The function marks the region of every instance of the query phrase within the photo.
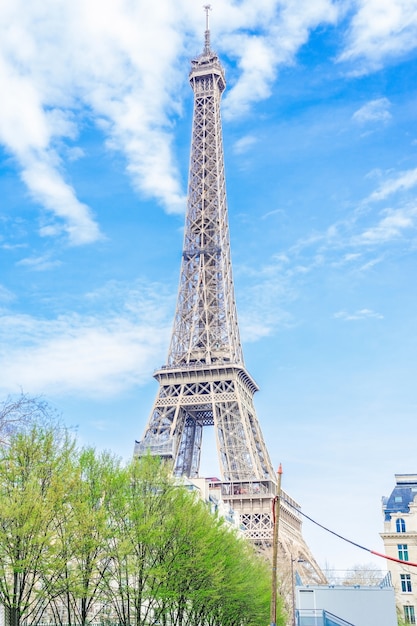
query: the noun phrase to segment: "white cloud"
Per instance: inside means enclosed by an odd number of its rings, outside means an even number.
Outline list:
[[[111,0],[76,0],[57,3],[52,0],[28,3],[23,0],[3,0],[0,10],[0,83],[6,85],[0,103],[0,139],[20,165],[23,179],[34,199],[53,216],[52,222],[42,229],[41,234],[51,236],[66,233],[72,244],[90,243],[100,237],[97,219],[90,208],[77,198],[77,192],[66,179],[63,159],[79,158],[80,153],[76,146],[64,145],[75,141],[85,115],[96,121],[106,133],[109,146],[124,153],[134,186],[145,196],[156,198],[167,212],[182,212],[185,207],[183,187],[172,150],[173,120],[181,109],[182,92],[189,56],[202,50],[204,18],[201,6],[182,0],[174,4],[169,1],[132,3],[125,0],[115,3]],[[298,49],[308,39],[310,28],[336,20],[337,10],[330,0],[302,1],[295,5],[290,1],[264,0],[256,3],[246,0],[237,5],[230,0],[221,0],[213,21],[213,40],[238,61],[239,73],[224,105],[231,116],[245,111],[251,103],[268,96],[278,65],[291,62]]]
[[[361,258],[361,254],[359,253],[348,253],[344,255],[343,260],[345,262],[349,262],[356,261]]]
[[[74,131],[73,124],[58,111],[45,111],[45,104],[40,83],[33,77],[31,64],[24,66],[27,61],[25,52],[29,34],[16,27],[0,29],[0,83],[8,87],[4,89],[0,104],[0,140],[15,157],[21,166],[22,178],[34,199],[61,219],[54,232],[66,231],[72,244],[88,243],[100,237],[99,229],[92,216],[89,208],[78,201],[72,188],[65,181],[60,171],[60,159],[51,145],[55,136],[66,137],[71,136]],[[32,41],[31,51],[34,56],[30,61],[36,62],[35,46]],[[18,46],[18,51],[14,50],[13,45]]]
[[[97,320],[84,322],[69,317],[50,322],[17,318],[12,321],[4,317],[2,322],[6,328],[13,324],[17,329],[22,326],[31,327],[36,335],[42,335],[42,341],[23,348],[12,348],[8,355],[4,355],[2,368],[5,372],[1,384],[3,388],[21,387],[31,393],[36,393],[47,390],[48,394],[76,392],[87,395],[114,394],[134,382],[139,383],[146,370],[149,374],[151,356],[155,353],[158,342],[157,329],[140,329],[134,324],[121,320],[109,320],[105,325]]]
[[[71,313],[51,319],[44,319],[26,315],[15,315],[5,312],[0,316],[0,369],[2,373],[0,388],[3,393],[11,393],[20,388],[29,393],[52,395],[76,393],[91,397],[116,394],[129,387],[147,382],[151,371],[163,362],[169,335],[170,326],[167,322],[167,312],[170,312],[171,299],[166,299],[156,287],[125,292],[121,286],[109,285],[100,293],[90,294],[96,305],[99,298],[102,305],[101,313],[87,314]],[[117,311],[111,310],[116,289],[123,300],[116,301]]]
[[[386,199],[389,196],[397,192],[406,191],[416,186],[417,184],[417,168],[401,172],[385,181],[368,197],[367,201],[378,201]]]
[[[125,153],[134,184],[145,194],[155,196],[170,212],[183,210],[185,204],[170,145],[171,131],[169,117],[179,104],[174,92],[179,85],[179,73],[174,63],[182,49],[181,32],[174,27],[175,11],[167,0],[147,11],[146,3],[135,4],[93,0],[87,3],[77,0],[57,4],[50,0],[29,5],[21,0],[6,0],[0,7],[0,81],[5,86],[0,103],[0,140],[15,157],[20,165],[23,179],[34,199],[55,216],[53,223],[42,230],[43,235],[57,235],[64,230],[73,244],[90,243],[101,236],[90,208],[77,199],[76,192],[66,181],[61,159],[64,153],[70,159],[80,154],[57,145],[58,140],[76,139],[78,129],[87,109],[95,119],[104,121],[112,146]]]
[[[282,209],[275,209],[270,211],[269,211],[262,215],[261,218],[263,220],[276,215],[285,215],[285,211]]]
[[[252,135],[246,135],[235,142],[234,146],[234,150],[235,154],[239,154],[238,155],[246,153],[257,141],[256,137]]]
[[[366,103],[352,115],[352,119],[360,124],[364,124],[370,122],[386,122],[392,117],[389,111],[390,101],[384,97],[383,98],[375,99]]]
[[[414,200],[410,200],[404,193],[417,186],[417,169],[413,169],[396,173],[392,173],[366,198],[362,201],[354,212],[345,219],[332,224],[322,232],[314,232],[293,245],[290,252],[296,257],[310,248],[314,251],[318,249],[329,260],[331,253],[347,249],[340,258],[332,262],[332,266],[341,266],[347,262],[352,263],[357,267],[360,261],[360,271],[366,271],[382,261],[384,257],[370,258],[364,258],[363,246],[381,246],[393,241],[413,237],[417,224],[417,210]],[[371,206],[373,202],[383,201],[394,194],[398,194],[397,205],[375,212]],[[381,179],[384,175],[382,172],[375,170],[368,177],[377,176]]]
[[[57,235],[65,231],[72,245],[76,245],[94,242],[101,237],[98,225],[92,217],[89,207],[78,201],[73,188],[64,182],[58,170],[49,164],[49,155],[39,155],[22,160],[22,178],[34,199],[52,212],[59,219],[40,228],[40,233],[44,236]]]
[[[240,72],[238,79],[226,96],[224,106],[225,117],[229,118],[246,113],[252,104],[269,96],[272,83],[280,66],[292,64],[299,49],[308,40],[310,32],[320,24],[335,24],[339,14],[339,7],[330,0],[317,0],[313,2],[306,0],[300,0],[296,3],[290,1],[266,0],[257,3],[247,0],[238,6],[224,2],[229,8],[225,11],[221,7],[222,21],[220,37],[223,47],[232,58],[236,58]]]
[[[8,289],[0,284],[0,303],[6,304],[9,303],[15,299],[15,295]]]
[[[399,209],[387,209],[382,212],[383,217],[376,225],[364,231],[357,239],[357,243],[368,244],[381,244],[403,236],[403,231],[407,229],[416,228],[417,208],[410,207]]]
[[[180,115],[189,57],[202,51],[204,16],[201,6],[187,0],[132,3],[126,0],[115,3],[111,0],[67,0],[57,3],[52,0],[28,3],[23,0],[3,0],[0,7],[0,83],[5,86],[0,101],[0,140],[20,165],[22,178],[35,201],[44,207],[51,218],[40,230],[45,237],[65,234],[73,245],[96,241],[101,235],[95,211],[78,198],[77,191],[67,180],[64,161],[83,155],[74,143],[86,117],[100,126],[107,139],[106,146],[119,151],[126,157],[126,167],[136,189],[145,196],[155,198],[167,212],[179,213],[185,209],[184,185],[177,167],[172,145],[175,117]],[[238,4],[230,0],[220,0],[211,18],[213,47],[237,63],[224,104],[224,111],[230,118],[245,113],[253,103],[267,97],[280,66],[293,63],[300,48],[319,25],[336,24],[344,5],[331,0],[300,0],[296,4],[290,0],[243,0]],[[389,40],[395,50],[407,49],[407,42],[415,32],[415,15],[411,9],[414,0],[361,0],[358,12],[353,15],[345,59],[371,54],[373,47],[365,43]],[[382,100],[357,116],[387,119],[388,111]],[[249,145],[243,141],[235,147],[242,150]]]
[[[358,0],[357,4],[358,10],[353,16],[350,25],[345,49],[340,57],[340,61],[354,61],[359,59],[362,63],[361,71],[368,71],[378,69],[386,59],[398,57],[416,48],[417,44],[417,14],[415,0]]]
[[[27,257],[17,262],[17,266],[24,266],[29,268],[35,271],[41,271],[48,270],[52,268],[57,267],[61,265],[61,261],[52,259],[47,255],[36,257]]]
[[[0,248],[4,250],[14,250],[24,248],[28,247],[25,245],[27,244],[15,244],[5,243],[0,245]]]
[[[257,269],[250,267],[240,267],[239,272],[245,274],[246,278],[245,288],[239,299],[243,306],[239,308],[239,321],[243,342],[253,342],[270,335],[278,328],[288,327],[294,323],[291,316],[285,309],[286,304],[295,298],[295,287],[292,279],[294,272],[289,266],[289,259],[286,255],[280,254],[270,259],[269,263]]]
[[[384,260],[384,259],[383,255],[379,257],[370,259],[370,260],[365,263],[361,266],[360,265],[359,271],[364,272],[366,272],[374,267],[380,263]]]
[[[346,321],[355,321],[367,319],[384,319],[384,316],[370,309],[365,308],[357,311],[353,313],[349,313],[345,311],[340,311],[334,314],[334,318],[339,319]]]

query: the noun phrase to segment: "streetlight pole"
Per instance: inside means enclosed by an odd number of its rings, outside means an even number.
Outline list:
[[[271,603],[270,622],[270,626],[276,626],[277,606],[277,568],[278,546],[278,534],[279,522],[280,506],[281,488],[282,466],[280,463],[277,473],[278,478],[277,483],[277,494],[272,501],[273,509],[273,538],[272,573]]]

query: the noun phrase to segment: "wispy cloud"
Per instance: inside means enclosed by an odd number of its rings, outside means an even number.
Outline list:
[[[67,138],[73,135],[73,128],[71,124],[62,121],[64,117],[50,114],[45,110],[49,100],[42,94],[42,83],[46,77],[37,77],[32,64],[36,64],[36,44],[31,39],[29,32],[24,32],[24,25],[9,29],[7,20],[0,19],[0,57],[0,83],[7,86],[0,101],[0,140],[14,156],[21,168],[21,176],[34,200],[42,205],[58,218],[54,224],[44,230],[43,234],[66,232],[71,243],[76,244],[88,243],[100,238],[100,232],[89,208],[78,200],[73,188],[65,181],[61,171],[61,159],[52,144],[56,137]],[[51,58],[51,67],[54,67],[54,54]],[[13,20],[14,15],[8,16]]]
[[[73,245],[95,242],[101,235],[95,207],[89,207],[78,198],[77,191],[67,179],[64,160],[83,157],[76,145],[78,134],[86,116],[95,121],[106,135],[108,148],[120,151],[126,158],[128,172],[138,193],[156,199],[168,213],[180,213],[185,209],[184,182],[179,174],[173,149],[174,121],[181,112],[184,84],[184,75],[189,57],[202,49],[204,18],[200,5],[181,0],[174,5],[168,0],[162,0],[150,10],[147,3],[116,3],[96,0],[55,3],[51,0],[28,4],[22,0],[3,0],[0,9],[0,83],[5,86],[0,103],[0,140],[19,165],[22,179],[34,200],[46,209],[50,218],[40,231],[42,236],[58,236],[64,234]],[[308,39],[310,30],[322,23],[334,22],[338,10],[331,0],[301,1],[296,6],[290,1],[267,0],[257,3],[246,0],[237,5],[229,0],[223,0],[214,20],[213,37],[220,52],[226,51],[238,64],[238,74],[225,102],[225,110],[232,117],[247,110],[252,103],[268,96],[279,65],[292,62],[297,51]]]
[[[240,73],[239,78],[226,97],[224,106],[225,116],[229,118],[246,113],[252,104],[269,96],[272,83],[276,77],[279,67],[293,63],[298,50],[308,40],[310,32],[320,24],[334,24],[338,19],[340,8],[330,0],[317,0],[313,2],[302,0],[296,3],[287,0],[280,2],[273,0],[265,0],[255,3],[250,0],[246,0],[238,5],[226,2],[227,10],[222,10],[221,39],[223,48],[232,58],[236,58]]]
[[[269,211],[262,215],[261,218],[263,220],[276,215],[285,215],[285,211],[282,209],[275,209],[270,211]]]
[[[168,0],[162,0],[150,10],[148,3],[116,3],[104,0],[28,3],[23,0],[4,0],[0,7],[0,83],[5,86],[0,103],[0,141],[19,165],[21,176],[33,199],[45,209],[50,217],[39,230],[42,236],[66,236],[70,243],[77,245],[97,241],[101,236],[97,207],[89,206],[78,197],[78,191],[68,179],[65,162],[84,156],[76,144],[86,118],[96,123],[105,135],[107,148],[119,151],[125,156],[127,172],[139,194],[156,199],[168,213],[179,213],[185,209],[184,183],[177,166],[173,145],[176,119],[181,113],[185,90],[184,75],[190,56],[201,51],[204,17],[200,5],[181,0],[174,5]],[[280,67],[293,63],[299,50],[308,40],[311,32],[321,25],[335,24],[342,14],[342,4],[331,0],[302,0],[298,2],[271,0],[234,2],[221,0],[212,20],[213,46],[223,55],[235,62],[234,76],[224,102],[224,113],[231,118],[244,114],[256,102],[268,97]],[[417,39],[414,0],[361,0],[352,18],[346,48],[342,56],[345,61],[363,57],[375,61],[411,48]],[[357,113],[356,120],[387,119],[389,112],[383,98]],[[248,148],[252,139],[248,137],[236,145],[237,150]]]
[[[95,220],[89,207],[77,199],[74,189],[64,181],[59,169],[50,163],[52,151],[38,152],[29,152],[20,160],[23,167],[21,175],[35,201],[39,203],[53,214],[55,219],[40,229],[40,235],[45,236],[56,236],[64,232],[68,237],[71,244],[76,245],[87,244],[102,238],[99,227]]]
[[[179,87],[179,71],[175,67],[179,54],[183,53],[180,29],[175,28],[176,14],[167,0],[159,4],[160,10],[148,11],[144,5],[93,1],[88,3],[77,1],[57,4],[50,0],[37,4],[26,5],[23,1],[5,0],[0,10],[0,82],[6,86],[0,104],[0,140],[14,156],[21,169],[22,178],[35,201],[47,209],[53,220],[41,230],[43,235],[57,235],[64,231],[72,244],[90,243],[100,238],[100,231],[92,210],[78,199],[76,192],[66,180],[62,156],[72,157],[62,145],[76,141],[79,128],[86,114],[92,114],[106,132],[112,147],[122,151],[127,157],[129,171],[135,184],[143,194],[155,197],[171,212],[183,211],[184,203],[180,180],[171,151],[172,129],[169,119],[180,106],[174,92]]]
[[[4,244],[0,244],[0,248],[4,250],[11,251],[20,249],[28,247],[27,246],[27,244],[20,244],[2,243]]]
[[[288,253],[294,267],[301,259],[305,258],[310,269],[318,265],[317,260],[322,254],[323,263],[328,263],[335,267],[340,267],[349,264],[357,270],[366,271],[373,267],[384,259],[384,254],[375,255],[375,248],[400,240],[404,241],[409,240],[414,247],[415,231],[417,227],[417,209],[415,201],[409,197],[408,191],[417,186],[417,168],[405,171],[386,174],[376,169],[367,177],[383,179],[373,192],[359,203],[345,218],[333,223],[319,231],[315,231],[301,238],[289,249]],[[385,200],[395,194],[390,207],[376,210],[374,204]],[[371,251],[372,258],[368,258]]]
[[[390,106],[390,101],[385,97],[383,98],[375,99],[368,102],[352,114],[352,119],[359,124],[365,124],[371,122],[386,122],[391,118],[391,114],[389,110]]]
[[[375,258],[370,259],[359,267],[359,271],[362,272],[366,272],[371,269],[373,268],[384,260],[384,256],[382,255]]]
[[[15,299],[15,295],[8,289],[0,284],[0,304],[5,304],[9,303]]]
[[[357,261],[361,256],[361,254],[359,253],[348,253],[343,256],[343,262],[348,262]]]
[[[2,373],[0,389],[6,393],[22,388],[29,393],[43,393],[49,396],[74,393],[92,397],[116,394],[123,390],[147,381],[152,370],[163,363],[170,329],[171,298],[164,298],[158,289],[127,291],[115,310],[110,297],[118,286],[110,285],[100,293],[91,294],[97,305],[97,297],[104,304],[101,313],[83,314],[74,312],[48,319],[25,315],[16,315],[6,311],[0,317],[0,369]],[[119,297],[124,289],[119,285]]]
[[[368,319],[384,319],[384,316],[370,309],[365,308],[357,311],[353,313],[349,313],[345,311],[340,311],[334,314],[334,319],[340,319],[344,321],[358,321]]]
[[[384,181],[380,185],[368,198],[367,201],[369,202],[384,200],[389,196],[400,191],[406,191],[416,186],[417,184],[417,168],[410,170],[400,172]]]
[[[291,280],[293,273],[290,263],[290,259],[285,255],[275,255],[269,262],[258,269],[251,267],[240,267],[239,272],[245,274],[246,280],[245,290],[239,299],[242,306],[239,307],[239,319],[242,337],[244,342],[252,342],[273,334],[277,329],[291,326],[294,322],[286,308],[287,304],[296,297],[296,288]]]
[[[239,154],[237,155],[243,154],[249,150],[251,146],[253,146],[257,141],[256,137],[252,135],[246,135],[235,142],[233,149],[234,149],[235,154]]]
[[[359,60],[362,64],[355,70],[361,72],[370,71],[380,68],[385,61],[403,55],[417,47],[417,14],[414,0],[359,0],[356,4],[357,10],[353,15],[348,31],[345,49],[338,60],[347,61]]]
[[[43,256],[37,257],[28,257],[20,260],[17,263],[18,266],[24,266],[29,268],[35,271],[41,271],[48,270],[61,265],[61,261],[52,259],[47,255]]]
[[[366,230],[358,236],[356,240],[358,243],[379,244],[402,237],[405,230],[415,228],[417,219],[417,208],[412,207],[400,209],[387,209],[382,212],[383,217],[376,225]]]

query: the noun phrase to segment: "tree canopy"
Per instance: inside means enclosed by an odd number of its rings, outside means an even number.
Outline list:
[[[158,458],[147,456],[124,464],[110,453],[99,453],[92,448],[78,448],[74,439],[67,431],[48,422],[36,421],[22,429],[10,431],[7,445],[0,445],[0,603],[4,605],[10,626],[19,626],[44,622],[82,626],[93,623],[135,626],[155,625],[172,626],[258,626],[269,622],[270,579],[269,566],[242,537],[221,518],[211,512],[205,502],[172,479],[169,466]],[[279,611],[278,624],[284,624],[284,619]]]

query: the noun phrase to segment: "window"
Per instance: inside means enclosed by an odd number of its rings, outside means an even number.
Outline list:
[[[411,624],[415,624],[415,613],[414,606],[404,606],[404,612],[405,622]]]
[[[396,502],[394,503],[398,503],[402,502],[402,496],[395,496],[394,501]]]
[[[407,561],[409,560],[408,555],[408,545],[406,544],[399,544],[397,545],[398,551],[398,557],[400,560]]]
[[[402,574],[400,575],[401,585],[401,591],[404,592],[412,592],[411,579],[411,575],[409,574]]]
[[[405,533],[406,531],[406,527],[404,519],[400,518],[399,517],[396,521],[396,532],[399,533]]]

